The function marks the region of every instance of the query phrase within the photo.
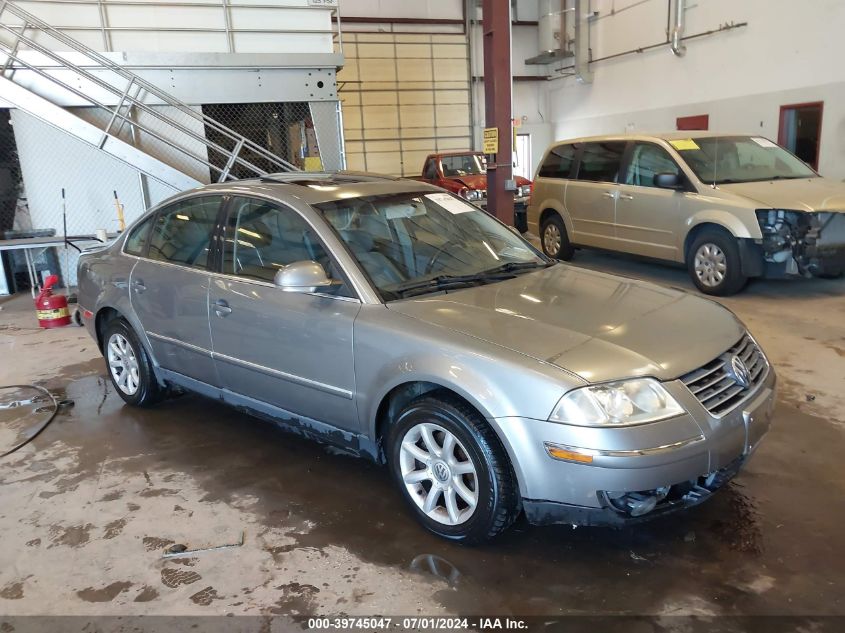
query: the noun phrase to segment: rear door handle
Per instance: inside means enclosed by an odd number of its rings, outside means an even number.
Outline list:
[[[614,192],[610,191],[606,191],[602,193],[602,196],[609,198],[614,198],[615,196]]]
[[[233,312],[231,308],[225,300],[219,299],[214,303],[213,307],[214,311],[217,316],[222,318],[227,316]]]
[[[633,196],[632,195],[620,193],[619,196],[620,199],[629,200],[633,200]]]
[[[147,289],[142,280],[138,279],[139,280],[133,280],[132,285],[133,288],[137,294],[141,294]]]

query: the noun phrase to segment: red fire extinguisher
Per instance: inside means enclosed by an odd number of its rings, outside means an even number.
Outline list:
[[[67,300],[64,295],[54,295],[51,289],[58,281],[58,276],[51,275],[46,278],[42,289],[35,300],[36,312],[39,325],[42,328],[54,328],[69,325],[71,321],[69,313]]]

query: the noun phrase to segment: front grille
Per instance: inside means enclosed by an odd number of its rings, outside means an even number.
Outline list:
[[[681,377],[682,382],[689,388],[692,393],[711,414],[718,417],[730,411],[755,389],[766,376],[767,362],[761,350],[749,335],[745,334],[739,342],[719,357],[699,368]],[[732,356],[739,356],[748,368],[750,386],[744,387],[735,380],[730,370]]]

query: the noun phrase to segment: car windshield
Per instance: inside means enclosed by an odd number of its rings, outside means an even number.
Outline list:
[[[796,156],[767,139],[761,137],[733,136],[731,137],[706,137],[669,141],[699,178],[704,183],[722,184],[817,177],[816,173]]]
[[[463,155],[450,155],[441,157],[441,161],[444,177],[457,177],[471,175],[482,175],[486,174],[486,163],[482,154],[465,154]]]
[[[499,281],[532,270],[549,266],[554,263],[505,226],[483,211],[451,194],[443,192],[414,192],[338,200],[316,205],[328,222],[337,232],[386,301],[416,295]]]

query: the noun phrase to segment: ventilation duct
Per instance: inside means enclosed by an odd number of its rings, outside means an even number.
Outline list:
[[[565,20],[566,12],[563,6],[564,0],[539,0],[538,38],[540,51],[538,55],[525,60],[526,65],[534,65],[549,64],[568,57],[572,57],[572,53],[566,49]]]

